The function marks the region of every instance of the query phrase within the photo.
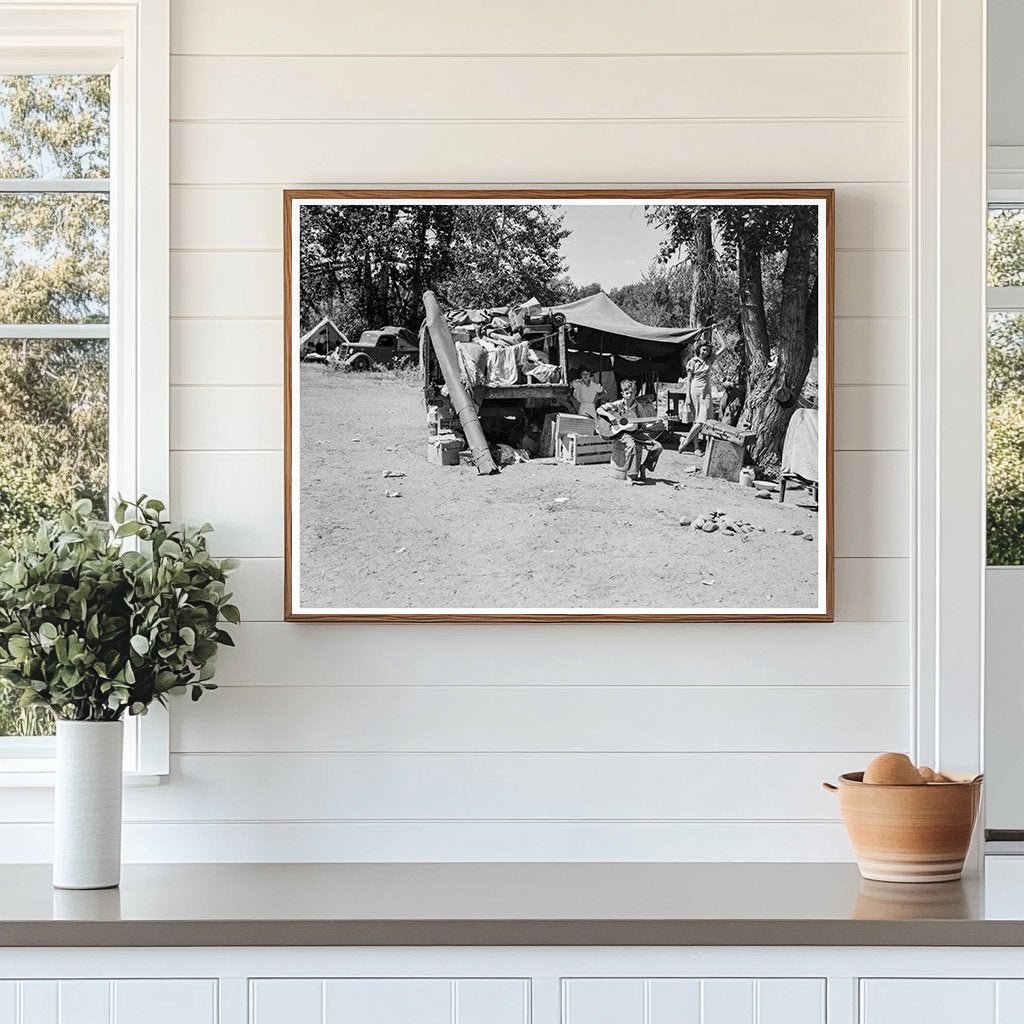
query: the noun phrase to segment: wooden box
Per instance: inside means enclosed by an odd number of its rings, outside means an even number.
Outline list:
[[[428,441],[427,450],[427,460],[430,464],[444,466],[459,466],[460,454],[464,446],[462,441],[450,436],[439,436]]]
[[[570,432],[559,436],[559,458],[563,461],[574,465],[607,464],[611,462],[612,442],[604,439],[595,434],[582,434],[574,432]]]
[[[717,421],[708,421],[701,427],[706,446],[703,465],[704,476],[726,479],[735,482],[739,481],[740,471],[744,465],[746,446],[749,440],[756,435]]]
[[[574,432],[583,435],[594,435],[596,431],[594,421],[588,417],[571,414],[560,413],[546,415],[540,443],[540,449],[539,454],[543,457],[552,457],[559,454],[559,438],[564,434]]]

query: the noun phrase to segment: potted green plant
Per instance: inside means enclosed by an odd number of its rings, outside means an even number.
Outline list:
[[[162,501],[144,496],[135,501],[118,501],[113,524],[94,519],[89,501],[79,501],[0,554],[0,677],[20,692],[23,707],[46,706],[56,719],[57,755],[55,806],[54,885],[61,888],[108,888],[119,884],[123,731],[123,716],[145,714],[154,700],[165,706],[170,696],[190,694],[194,701],[210,688],[219,645],[234,645],[222,622],[239,623],[239,613],[226,590],[226,577],[239,563],[214,558],[207,549],[208,523],[196,528],[169,523]]]

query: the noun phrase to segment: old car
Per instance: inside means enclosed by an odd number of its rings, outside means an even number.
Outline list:
[[[387,366],[402,358],[407,358],[417,363],[419,359],[419,345],[416,336],[404,327],[388,326],[381,329],[363,331],[357,342],[344,345],[338,350],[342,368],[351,371],[366,371],[378,366]]]

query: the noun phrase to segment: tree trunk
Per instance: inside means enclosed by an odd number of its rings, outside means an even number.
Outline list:
[[[690,249],[690,260],[693,269],[690,311],[690,327],[704,327],[713,322],[717,287],[717,269],[713,244],[711,214],[709,210],[702,210],[694,216],[694,231]]]
[[[747,375],[747,391],[740,423],[750,430],[759,430],[764,408],[772,395],[770,365],[770,345],[764,303],[761,252],[757,238],[752,232],[741,230],[738,239],[738,279],[740,310],[739,320]]]
[[[415,210],[416,226],[414,246],[413,268],[410,301],[410,314],[404,325],[414,330],[418,329],[417,313],[420,307],[423,290],[423,265],[426,257],[427,237],[427,231],[430,213],[429,208],[419,205]]]
[[[784,387],[796,398],[802,392],[813,352],[808,343],[808,305],[811,294],[811,258],[814,247],[814,209],[796,208],[788,240],[786,263],[783,273],[777,357],[773,364],[764,366],[748,394],[748,406],[756,391],[756,406],[753,410],[752,428],[758,432],[750,450],[754,462],[772,476],[778,472],[786,433],[794,406],[785,409],[775,398],[778,389]]]

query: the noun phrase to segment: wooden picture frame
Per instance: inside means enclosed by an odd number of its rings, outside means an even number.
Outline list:
[[[304,189],[283,191],[284,237],[285,615],[286,621],[355,622],[688,622],[741,621],[830,622],[834,620],[834,382],[835,204],[833,189],[634,189]],[[815,257],[817,398],[814,420],[818,425],[818,475],[814,498],[817,507],[813,549],[817,552],[814,606],[784,607],[671,607],[489,607],[325,606],[302,601],[300,561],[302,557],[301,460],[301,380],[310,369],[300,363],[300,211],[306,206],[474,206],[594,206],[607,205],[761,208],[780,206],[808,206],[817,208]],[[768,544],[766,528],[744,538],[739,526],[735,543]],[[665,488],[666,502],[687,485],[683,480],[673,491]],[[768,501],[751,501],[750,508],[768,506]],[[680,572],[686,567],[686,556],[680,552]],[[325,446],[333,444],[333,436],[319,440]],[[685,501],[673,503],[675,511],[683,510]],[[679,583],[692,589],[694,581],[687,579]],[[678,526],[679,537],[692,531]],[[741,327],[739,346],[746,345]],[[529,296],[513,296],[519,302]],[[586,467],[597,472],[605,467]],[[453,472],[439,467],[437,473]]]

